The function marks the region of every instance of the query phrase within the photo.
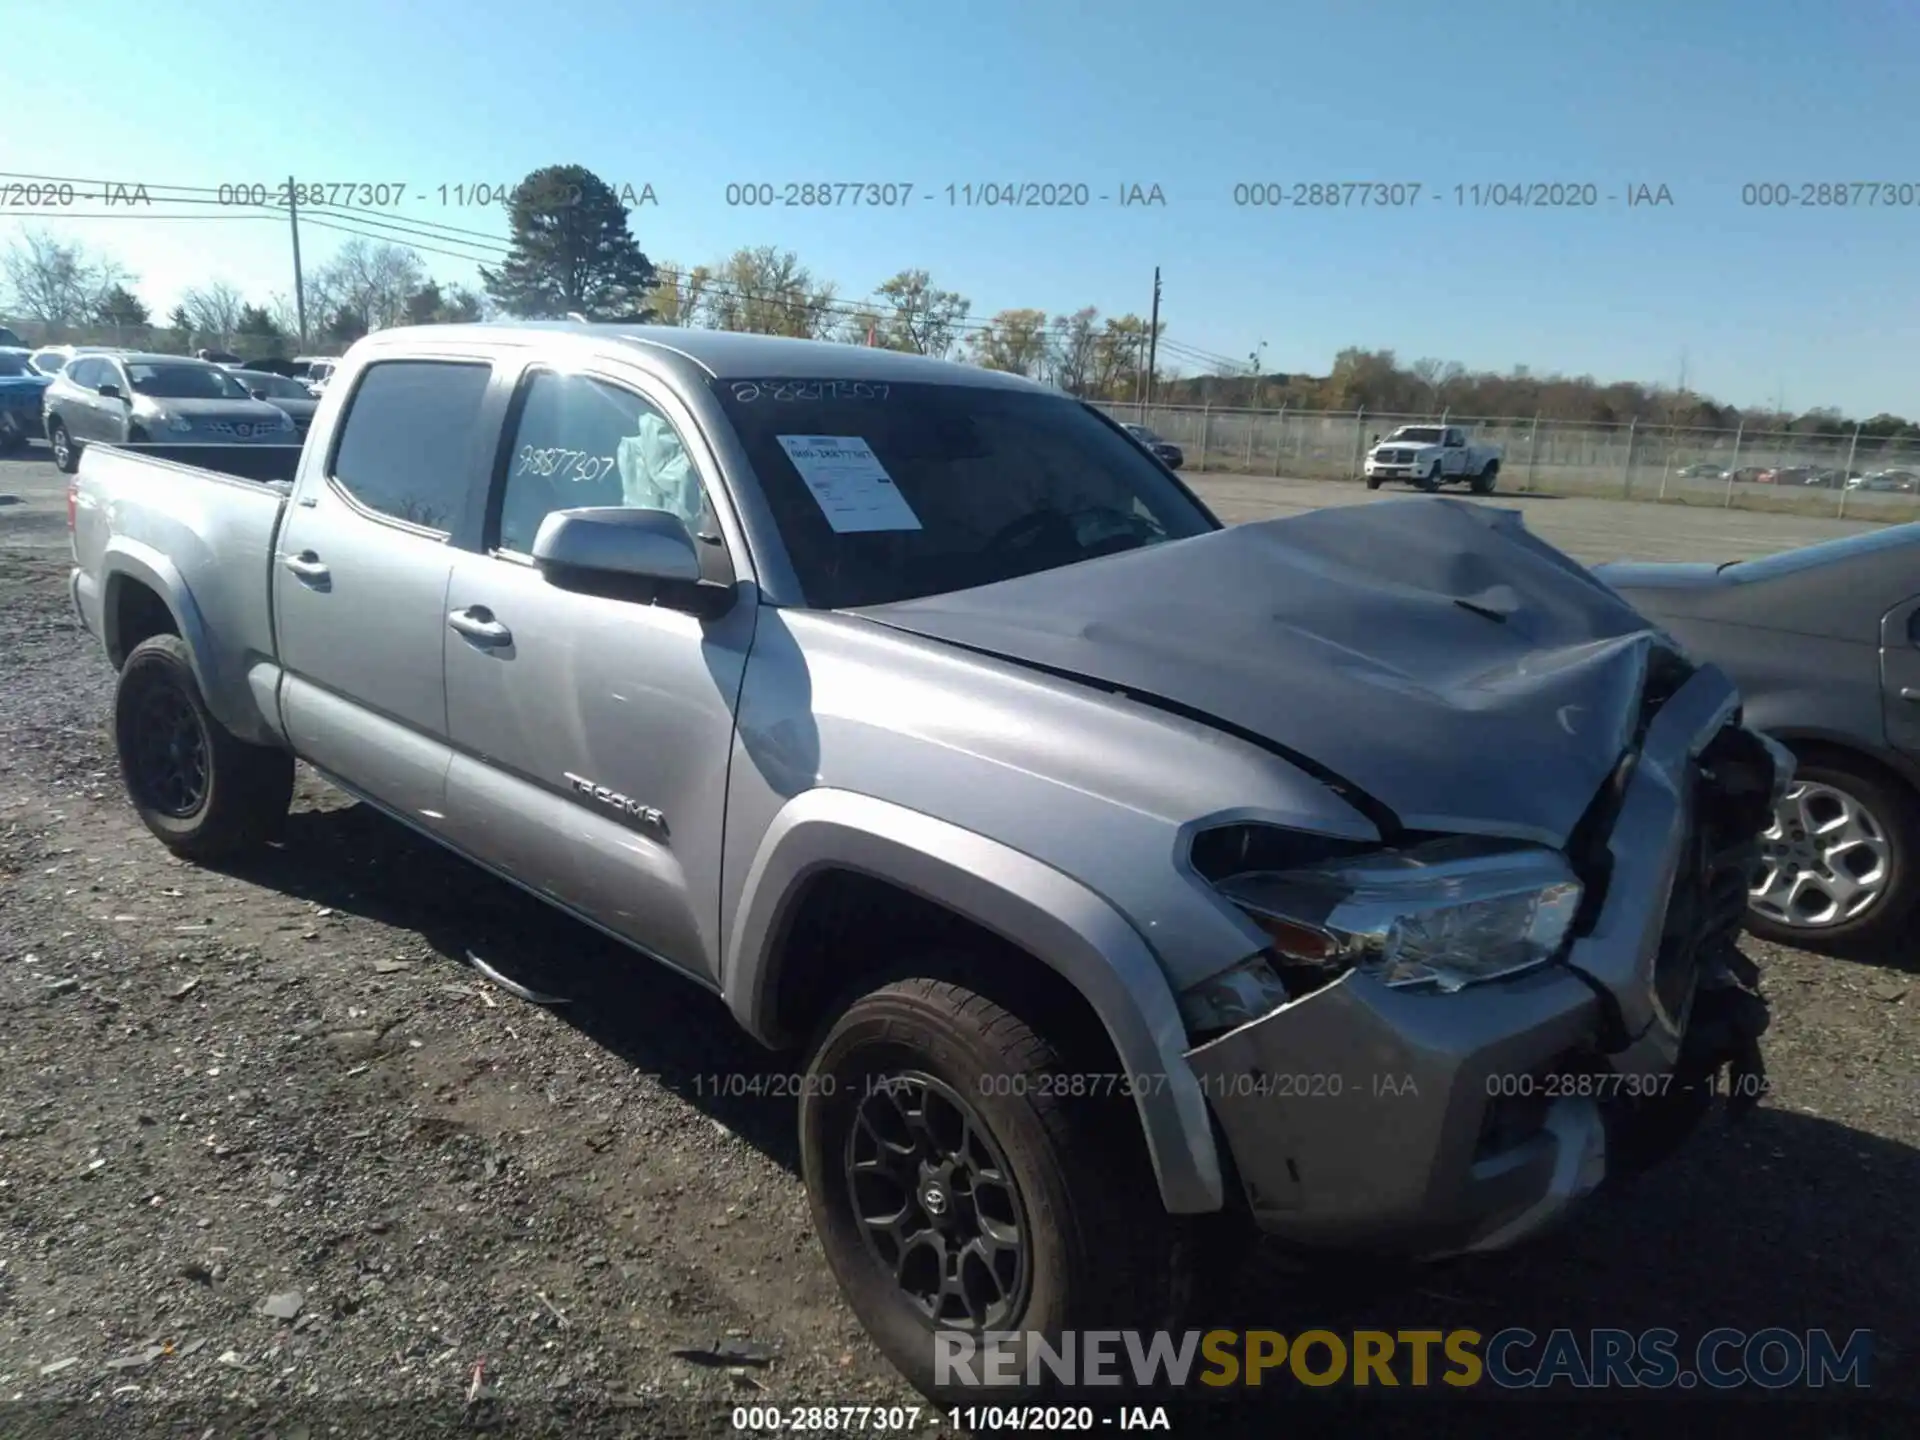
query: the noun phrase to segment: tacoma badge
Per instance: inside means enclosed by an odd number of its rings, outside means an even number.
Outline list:
[[[616,811],[637,828],[651,832],[664,841],[668,836],[668,828],[663,812],[586,778],[567,771],[564,776],[570,787],[577,795],[593,800]]]

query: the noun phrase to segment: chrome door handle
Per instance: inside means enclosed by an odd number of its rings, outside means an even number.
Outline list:
[[[503,647],[512,643],[511,631],[492,617],[492,612],[480,605],[449,613],[448,622],[451,629],[477,644],[488,647]]]
[[[305,582],[317,582],[327,580],[330,576],[329,568],[311,551],[304,551],[297,555],[286,555],[282,557],[282,563],[286,569]]]

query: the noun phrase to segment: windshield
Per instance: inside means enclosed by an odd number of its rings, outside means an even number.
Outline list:
[[[1054,395],[967,385],[765,380],[715,380],[714,390],[754,467],[809,604],[819,608],[853,608],[961,590],[1218,528],[1212,516],[1155,462],[1075,400]]]
[[[262,391],[271,398],[312,399],[305,384],[276,375],[262,372],[237,372],[235,378],[250,390]]]
[[[25,356],[14,354],[0,354],[0,376],[13,377],[31,375],[36,373]]]
[[[42,351],[32,356],[30,362],[34,368],[45,374],[55,374],[65,367],[67,357],[60,352]]]
[[[229,399],[250,399],[249,394],[229,373],[211,365],[131,363],[127,365],[130,385],[137,394],[158,398]]]
[[[1788,550],[1753,560],[1727,563],[1719,568],[1731,580],[1746,582],[1765,580],[1841,561],[1859,555],[1902,546],[1920,546],[1920,522],[1897,525]]]
[[[1134,424],[1127,424],[1125,428],[1138,439],[1151,443],[1158,443],[1162,440],[1156,433],[1144,425]]]
[[[1443,439],[1443,432],[1440,428],[1417,427],[1408,427],[1397,430],[1389,437],[1390,441],[1403,441],[1422,444],[1441,444]]]

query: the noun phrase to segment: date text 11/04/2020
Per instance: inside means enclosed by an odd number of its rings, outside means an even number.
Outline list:
[[[1294,181],[1244,181],[1234,185],[1230,196],[1235,207],[1275,209],[1411,209],[1424,205],[1468,209],[1503,208],[1546,209],[1669,208],[1676,202],[1667,184],[1645,182],[1600,184],[1595,182],[1563,181],[1480,182],[1433,186],[1424,182]]]
[[[1156,182],[1018,181],[968,181],[934,186],[898,181],[817,181],[797,182],[738,182],[725,185],[724,204],[738,208],[904,208],[917,203],[955,208],[1089,208],[1097,205],[1118,208],[1165,208],[1169,202],[1163,186]]]
[[[401,180],[323,181],[241,182],[218,185],[215,191],[217,205],[272,208],[340,206],[387,208],[411,204],[435,204],[451,208],[510,207],[523,204],[542,210],[575,208],[588,202],[587,188],[571,182],[535,185],[479,182],[442,182],[423,184]],[[614,202],[627,209],[658,207],[659,197],[651,183],[609,182],[606,189]]]
[[[1202,1091],[1209,1099],[1340,1100],[1398,1100],[1422,1098],[1417,1079],[1411,1074],[1384,1072],[1356,1075],[1326,1072],[1246,1072],[1223,1076],[1195,1076]],[[1497,1098],[1625,1100],[1659,1098],[1688,1087],[1670,1074],[1573,1073],[1494,1073],[1485,1078],[1486,1095]],[[1165,1073],[1139,1073],[1064,1071],[1033,1075],[1005,1073],[979,1075],[975,1083],[981,1096],[1042,1096],[1077,1099],[1162,1093],[1169,1083]],[[735,1072],[694,1075],[690,1087],[698,1097],[785,1099],[836,1094],[845,1086],[834,1074]],[[1769,1094],[1765,1077],[1744,1075],[1703,1081],[1728,1098],[1756,1101]],[[896,1082],[883,1077],[865,1081],[865,1095],[893,1090]]]

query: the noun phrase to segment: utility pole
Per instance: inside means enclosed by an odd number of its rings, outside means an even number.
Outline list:
[[[1150,319],[1146,393],[1146,405],[1152,406],[1157,360],[1158,317],[1161,295],[1161,283],[1160,268],[1156,265],[1154,275],[1154,285]]]
[[[307,327],[299,234],[297,219],[297,183],[294,176],[289,176],[288,193],[292,248],[299,346],[302,352],[308,350]]]

